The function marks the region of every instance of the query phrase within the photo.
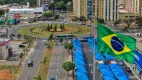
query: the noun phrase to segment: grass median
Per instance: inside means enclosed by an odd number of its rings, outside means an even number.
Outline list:
[[[53,52],[54,42],[49,43],[51,44],[51,48],[50,49],[48,48],[47,47],[43,58],[42,61],[46,58],[46,60],[44,64],[41,62],[39,70],[37,75],[40,75],[42,80],[46,80],[48,73],[48,72],[50,65],[51,60]]]

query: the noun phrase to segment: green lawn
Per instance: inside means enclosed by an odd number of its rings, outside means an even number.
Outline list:
[[[49,35],[52,33],[54,33],[54,35],[59,34],[64,34],[71,33],[75,35],[75,36],[79,36],[85,34],[89,32],[93,32],[91,31],[91,27],[83,26],[79,27],[81,26],[75,26],[70,24],[66,24],[65,27],[65,31],[61,32],[60,31],[56,32],[51,32],[50,30],[50,32],[46,30],[46,27],[44,27],[42,30],[42,26],[47,26],[48,25],[36,26],[27,27],[25,28],[20,28],[22,29],[18,30],[18,34],[19,33],[23,35],[28,35],[37,36],[42,38],[46,38],[50,36]],[[34,33],[33,31],[32,33],[30,30],[31,29],[34,28],[34,31],[33,29]],[[59,29],[60,25],[60,24],[57,24],[58,28],[59,30],[60,28]],[[39,32],[39,34],[35,33],[34,32],[35,32]],[[53,26],[53,31],[54,29],[54,27],[55,23]]]

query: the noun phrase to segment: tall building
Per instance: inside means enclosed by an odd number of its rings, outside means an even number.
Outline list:
[[[140,0],[123,0],[125,1],[124,4],[124,9],[129,12],[139,14],[139,5],[140,7],[139,1],[142,1]]]
[[[92,0],[87,0],[87,13],[88,19],[92,19]]]
[[[140,0],[139,5],[140,6],[139,9],[139,13],[142,17],[142,0]]]
[[[81,2],[80,1],[82,0],[73,0],[73,10],[74,16],[80,17],[80,6]]]
[[[45,5],[49,5],[53,0],[37,0],[37,3],[38,7],[45,6]]]
[[[104,0],[104,11],[103,9],[104,15],[103,13],[104,20],[109,21],[114,21],[118,20],[119,15],[118,17],[119,14],[118,9],[118,0]]]
[[[102,18],[106,21],[114,21],[118,20],[119,16],[118,7],[118,0],[95,0],[94,5],[95,3],[95,13],[93,9],[93,14],[96,14],[94,15],[93,15],[96,21],[97,18]]]
[[[104,8],[104,0],[95,0],[94,5],[95,3],[95,18],[103,18]],[[94,11],[93,10],[93,12],[94,12]]]
[[[87,6],[86,8],[87,4],[87,0],[81,0],[80,7],[81,5],[80,10],[80,16],[84,16],[87,20],[88,17],[87,12]]]

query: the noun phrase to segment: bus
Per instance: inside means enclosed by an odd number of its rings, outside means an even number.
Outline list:
[[[63,39],[73,39],[74,37],[74,35],[72,34],[59,34],[55,36],[55,40],[56,38],[57,40],[62,38]]]

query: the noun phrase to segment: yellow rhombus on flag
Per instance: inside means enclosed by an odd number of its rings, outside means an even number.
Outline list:
[[[136,39],[132,37],[125,35],[117,33],[115,33],[112,31],[107,27],[103,25],[98,23],[97,34],[98,32],[98,48],[99,52],[101,52],[105,54],[109,54],[115,57],[126,61],[130,63],[133,63],[134,61],[134,57],[136,45]]]

